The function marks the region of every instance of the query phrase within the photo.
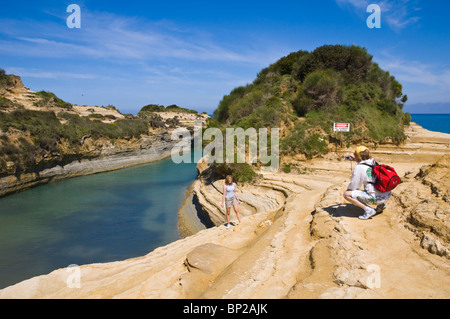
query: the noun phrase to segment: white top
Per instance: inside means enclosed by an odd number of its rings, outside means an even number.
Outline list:
[[[225,198],[231,198],[235,196],[235,183],[232,183],[232,185],[225,185],[226,187],[226,193]]]
[[[370,159],[359,162],[354,168],[351,180],[347,188],[349,190],[359,190],[362,185],[364,185],[364,190],[370,195],[375,196],[376,192],[373,184],[376,180],[375,176],[372,176],[372,168],[366,165],[361,164],[375,165],[375,159]]]

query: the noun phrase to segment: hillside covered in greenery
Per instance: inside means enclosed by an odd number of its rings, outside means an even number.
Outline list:
[[[125,148],[138,145],[141,138],[152,134],[156,130],[166,130],[176,127],[179,123],[172,118],[164,119],[156,114],[148,111],[151,106],[143,107],[138,116],[127,114],[123,118],[95,113],[84,116],[75,112],[72,104],[62,100],[52,93],[44,91],[36,92],[27,91],[27,96],[33,103],[33,109],[26,108],[25,106],[6,97],[6,92],[13,92],[19,88],[24,88],[18,76],[5,74],[4,70],[0,68],[0,177],[36,172],[55,165],[64,165],[74,160],[99,156],[102,148],[107,148],[111,145],[123,144]],[[173,105],[166,108],[160,106],[164,111],[185,112],[196,112]],[[109,106],[105,109],[111,108],[122,114],[113,106]],[[86,140],[92,141],[87,145]]]
[[[223,98],[214,112],[214,116],[209,123],[209,127],[241,127],[245,129],[251,127],[257,128],[266,127],[281,128],[280,153],[286,155],[303,153],[308,159],[320,154],[324,154],[342,143],[343,146],[360,143],[370,143],[374,145],[386,142],[400,143],[405,140],[404,125],[409,125],[411,117],[408,113],[403,113],[402,108],[408,97],[402,93],[402,85],[387,71],[382,70],[377,64],[372,61],[372,56],[363,48],[356,46],[324,45],[311,52],[303,51],[294,52],[282,58],[259,73],[253,83],[236,88]],[[333,132],[333,122],[351,123],[351,132],[340,135]]]

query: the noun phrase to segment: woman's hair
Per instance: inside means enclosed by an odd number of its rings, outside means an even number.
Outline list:
[[[233,179],[232,175],[227,175],[225,178],[225,184],[228,185],[232,185],[233,181]]]
[[[367,149],[359,153],[356,153],[355,151],[354,155],[358,162],[365,160],[367,160],[371,158],[371,157],[370,153],[368,149]]]

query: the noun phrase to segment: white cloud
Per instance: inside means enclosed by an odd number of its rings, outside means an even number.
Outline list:
[[[408,95],[408,101],[411,103],[421,103],[450,101],[450,92],[448,89],[450,86],[450,69],[449,65],[445,65],[434,63],[425,63],[396,56],[385,50],[373,61],[378,63],[382,69],[387,70],[403,85],[403,93]]]
[[[382,69],[388,70],[401,82],[415,83],[432,86],[450,87],[450,70],[447,66],[428,64],[417,61],[411,61],[389,55],[376,61]]]
[[[63,79],[61,78],[68,79],[66,78],[75,79],[94,79],[98,77],[92,74],[82,73],[65,72],[57,71],[52,71],[36,69],[27,69],[19,67],[5,67],[6,71],[11,74],[19,75],[22,77],[38,78],[55,79]]]
[[[152,21],[140,20],[136,18],[126,18],[107,13],[95,14],[83,11],[83,23],[81,29],[68,29],[64,23],[30,21],[21,23],[14,20],[6,20],[0,21],[0,34],[5,35],[1,41],[0,53],[39,57],[60,57],[83,56],[90,58],[127,59],[144,61],[159,58],[171,58],[187,60],[229,62],[245,63],[266,65],[272,54],[266,50],[254,49],[242,49],[238,51],[231,49],[220,39],[214,39],[214,35],[207,31],[195,29],[183,29],[172,24]]]

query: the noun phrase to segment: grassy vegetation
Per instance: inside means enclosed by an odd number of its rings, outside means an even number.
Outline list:
[[[252,182],[258,177],[254,170],[252,166],[246,163],[216,163],[214,169],[215,174],[219,178],[224,178],[228,175],[233,176],[233,181],[243,183]]]
[[[0,68],[0,89],[5,88],[6,88],[12,85],[12,83],[11,79],[7,74],[6,76],[5,70]]]
[[[4,97],[0,97],[0,176],[15,174],[20,176],[21,173],[41,170],[46,160],[53,158],[61,158],[65,156],[72,156],[81,158],[86,147],[84,139],[89,138],[96,140],[103,138],[113,142],[118,139],[129,140],[133,138],[139,139],[143,135],[148,135],[150,127],[155,128],[176,127],[181,123],[177,117],[165,120],[155,112],[164,112],[193,113],[197,115],[197,111],[187,109],[172,105],[166,107],[154,104],[145,106],[137,117],[131,114],[125,115],[125,119],[118,119],[113,115],[104,115],[96,113],[93,108],[88,116],[80,116],[71,112],[73,105],[58,98],[53,92],[41,91],[34,94],[41,99],[33,104],[39,107],[58,107],[65,110],[56,115],[54,111],[39,111],[27,110],[23,106]],[[7,89],[14,84],[13,75],[6,75],[4,70],[0,68],[0,89]],[[105,109],[118,111],[116,107],[109,105]],[[105,120],[113,120],[113,123],[104,123]]]
[[[61,146],[65,141],[69,150],[64,150],[75,154],[79,154],[85,137],[96,139],[103,137],[112,140],[138,138],[144,134],[148,134],[149,121],[141,119],[120,119],[112,123],[104,123],[97,119],[92,120],[87,117],[82,117],[75,114],[63,113],[56,115],[52,112],[26,110],[22,108],[11,112],[0,112],[0,131],[5,132],[11,132],[15,130],[23,133],[24,137],[29,135],[29,139],[19,138],[19,143],[11,141],[7,135],[1,135],[0,144],[0,175],[7,175],[7,162],[14,162],[16,167],[15,173],[32,172],[41,165],[36,162],[36,158],[41,158],[47,154],[54,153],[62,155]],[[67,120],[65,124],[61,123],[60,119]]]
[[[41,107],[49,105],[51,106],[55,106],[69,110],[72,109],[72,104],[69,103],[64,101],[59,98],[53,93],[45,91],[40,91],[35,93],[37,96],[41,98],[41,100],[37,102],[33,103],[37,106]]]
[[[170,105],[166,107],[162,105],[154,104],[150,104],[145,106],[141,109],[137,115],[138,117],[142,118],[146,118],[150,116],[155,112],[170,112],[185,113],[189,113],[198,114],[198,112],[194,110],[189,109],[180,107],[176,105]]]
[[[8,99],[0,96],[0,110],[9,109],[19,109],[23,108],[23,106]]]
[[[402,111],[403,103],[407,101],[407,96],[402,94],[402,85],[388,72],[381,69],[376,63],[372,62],[372,56],[363,48],[357,46],[327,45],[318,48],[312,52],[300,51],[289,54],[260,72],[251,84],[236,88],[223,98],[214,112],[214,118],[210,120],[209,127],[216,127],[282,127],[284,137],[280,142],[280,150],[282,154],[293,154],[302,153],[309,158],[326,153],[335,146],[342,144],[347,145],[363,142],[370,142],[376,144],[388,141],[399,143],[405,140],[404,125],[409,125],[410,115]],[[333,122],[347,122],[351,124],[351,132],[340,135],[332,132]]]

